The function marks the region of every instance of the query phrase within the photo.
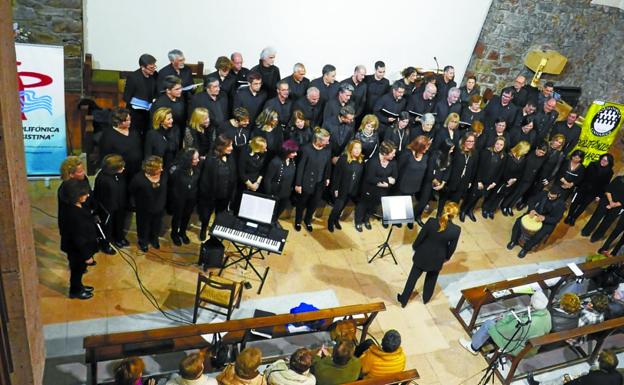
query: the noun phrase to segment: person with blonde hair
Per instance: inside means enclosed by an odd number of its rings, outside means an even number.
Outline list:
[[[130,357],[124,359],[117,364],[114,369],[114,376],[115,380],[114,385],[132,385],[143,384],[142,377],[145,367],[144,361],[139,357]],[[155,385],[155,379],[151,378],[144,385]]]
[[[431,141],[428,137],[422,135],[413,139],[407,146],[405,151],[399,156],[398,163],[398,181],[397,185],[400,195],[408,195],[417,200],[420,196],[420,192],[427,178],[428,161],[429,157],[428,152]],[[413,229],[413,223],[408,223],[408,228]]]
[[[502,187],[498,189],[497,193],[486,202],[484,210],[489,218],[493,219],[496,208],[509,196],[514,192],[517,182],[523,175],[524,170],[526,166],[527,156],[530,150],[531,146],[528,141],[521,141],[511,148],[507,157],[503,171],[503,177],[501,181]],[[512,216],[513,212],[511,208],[503,208],[501,210],[504,216]]]
[[[205,351],[201,350],[198,352],[189,354],[180,361],[179,366],[179,372],[172,375],[170,379],[167,381],[166,385],[217,385],[218,383],[215,378],[206,376],[204,373],[204,369]]]
[[[267,155],[268,159],[272,159],[275,155],[279,155],[284,137],[282,126],[279,123],[279,114],[274,110],[266,107],[260,114],[256,120],[256,127],[252,130],[251,137],[262,137],[266,140],[267,150]]]
[[[144,147],[144,159],[148,159],[152,156],[157,156],[163,159],[165,169],[168,169],[176,157],[177,152],[179,148],[180,139],[177,126],[173,124],[173,118],[171,109],[166,107],[161,107],[156,110],[153,115],[152,125],[152,129],[146,133]]]
[[[358,131],[355,134],[355,139],[359,140],[362,146],[362,156],[367,160],[371,158],[377,149],[380,141],[378,127],[379,129],[379,119],[373,114],[366,114],[363,118]]]
[[[234,364],[230,363],[226,367],[216,378],[219,385],[266,385],[267,383],[265,377],[257,370],[262,360],[262,353],[258,348],[252,347],[247,347],[238,355]]]
[[[360,182],[364,167],[362,149],[362,145],[359,140],[355,139],[348,143],[343,154],[336,163],[331,181],[330,191],[333,199],[335,199],[333,207],[328,219],[328,231],[333,232],[335,227],[340,230],[342,229],[339,221],[342,211],[350,199],[354,200],[358,193]]]
[[[143,173],[137,173],[132,180],[129,187],[129,191],[134,200],[136,207],[136,220],[138,244],[139,249],[143,252],[148,252],[148,243],[152,245],[156,250],[160,248],[158,237],[159,237],[166,204],[167,188],[167,173],[163,173],[163,161],[161,157],[157,156],[150,156],[143,163]]]
[[[183,148],[193,148],[197,149],[201,157],[204,157],[208,154],[213,142],[214,142],[215,130],[209,130],[210,124],[210,117],[208,109],[202,107],[198,107],[193,110],[184,134],[183,143]]]
[[[449,202],[444,208],[439,218],[430,218],[422,228],[412,246],[414,252],[413,257],[413,264],[411,269],[405,286],[403,292],[397,295],[397,299],[403,308],[408,303],[417,281],[423,272],[426,272],[423,295],[423,303],[428,303],[432,296],[434,291],[437,278],[445,262],[451,259],[457,246],[461,232],[461,228],[452,222],[459,212],[459,205],[454,202]]]

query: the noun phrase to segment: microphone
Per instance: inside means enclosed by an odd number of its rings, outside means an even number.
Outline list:
[[[436,56],[433,57],[435,62],[436,62],[436,76],[439,73],[440,67]]]

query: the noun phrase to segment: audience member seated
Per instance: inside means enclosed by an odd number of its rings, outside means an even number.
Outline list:
[[[624,383],[624,378],[617,369],[619,363],[616,355],[614,352],[605,350],[601,352],[598,358],[598,370],[591,370],[586,374],[568,382],[563,381],[568,385],[620,385]],[[538,385],[541,383],[533,379],[532,373],[530,373],[527,378],[528,385]]]
[[[250,347],[245,349],[238,355],[234,364],[228,364],[224,370],[216,378],[219,385],[267,385],[264,376],[257,371],[262,359],[262,353],[258,348]]]
[[[316,385],[316,379],[314,375],[309,372],[312,365],[313,358],[313,354],[308,348],[300,348],[292,354],[288,363],[282,359],[276,361],[265,369],[264,374],[266,381],[269,385]]]
[[[131,357],[122,360],[115,368],[115,372],[114,376],[115,380],[114,385],[143,385],[142,375],[145,368],[145,365],[142,359],[138,357]],[[149,379],[144,385],[155,385],[155,379]]]
[[[624,284],[620,284],[613,292],[612,296],[609,301],[607,313],[605,317],[607,320],[624,316]]]
[[[579,327],[595,324],[603,322],[608,308],[608,303],[609,301],[607,295],[603,293],[598,293],[591,296],[591,302],[584,306],[581,314],[578,326]]]
[[[552,332],[558,332],[573,329],[578,327],[581,313],[581,303],[578,295],[571,293],[565,293],[560,298],[558,307],[553,306],[550,312],[552,321]]]
[[[358,380],[361,369],[360,360],[354,356],[355,344],[350,340],[339,340],[333,350],[331,358],[324,347],[318,352],[324,356],[315,356],[312,371],[316,378],[318,385],[337,385]]]
[[[371,378],[380,377],[391,374],[400,372],[405,369],[406,357],[401,346],[401,336],[397,330],[389,330],[384,336],[381,342],[381,347],[377,345],[370,346],[363,354],[360,358],[362,376],[365,378]]]
[[[528,319],[528,315],[523,315],[519,317],[522,323],[526,323],[512,340],[512,337],[517,329],[518,322],[513,314],[509,313],[502,317],[496,320],[492,319],[485,321],[477,331],[472,335],[472,341],[461,338],[459,341],[462,346],[474,355],[490,340],[500,349],[507,348],[504,353],[515,356],[521,352],[529,339],[541,336],[549,333],[552,327],[551,315],[547,308],[548,300],[546,296],[541,292],[535,292],[531,298],[531,306],[533,310],[531,314],[531,321],[527,323]]]
[[[205,351],[199,351],[199,352],[191,354],[182,359],[179,365],[179,374],[174,374],[166,384],[167,385],[217,385],[216,379],[203,375],[204,367]]]

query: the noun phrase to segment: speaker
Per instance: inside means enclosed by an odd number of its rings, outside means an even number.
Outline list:
[[[199,258],[198,264],[203,266],[204,271],[211,267],[216,268],[220,268],[223,266],[224,254],[224,247],[221,241],[213,237],[211,237],[202,243],[200,247]]]

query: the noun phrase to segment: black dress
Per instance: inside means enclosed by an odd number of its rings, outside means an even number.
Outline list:
[[[199,186],[198,211],[201,223],[200,239],[205,239],[208,223],[213,212],[217,214],[227,210],[234,196],[235,187],[237,182],[237,169],[235,161],[231,155],[225,156],[225,160],[221,157],[212,154],[202,163]]]
[[[578,185],[577,192],[573,199],[566,220],[573,225],[575,221],[585,210],[590,203],[603,194],[613,175],[613,170],[610,165],[606,167],[602,167],[600,164],[600,159],[589,164],[585,172],[585,176],[582,183]]]
[[[419,194],[427,173],[428,161],[429,156],[427,154],[423,154],[420,160],[417,160],[411,150],[407,150],[400,155],[398,161],[398,190],[401,195],[408,195],[415,196]]]
[[[343,153],[338,160],[334,168],[330,189],[334,204],[328,220],[329,224],[334,224],[338,222],[344,208],[349,200],[353,200],[357,197],[364,167],[364,164],[356,160],[348,162],[347,155]]]
[[[172,216],[171,229],[171,233],[175,235],[186,235],[191,216],[197,204],[199,186],[200,170],[200,166],[192,167],[185,169],[173,166],[171,172],[169,183],[168,206]]]
[[[395,159],[389,161],[385,168],[381,163],[381,154],[369,160],[366,164],[362,183],[362,187],[360,195],[360,199],[356,207],[355,214],[355,222],[357,226],[363,223],[368,223],[370,217],[374,212],[375,208],[379,205],[382,197],[388,195],[392,186],[389,182],[390,177],[397,179],[398,175],[398,169]],[[378,183],[387,183],[386,187],[378,186]]]
[[[466,152],[462,151],[457,147],[453,154],[453,157],[450,174],[447,185],[447,189],[441,191],[438,206],[438,216],[442,213],[444,205],[447,200],[453,201],[458,203],[467,192],[474,178],[477,166],[477,159],[478,155],[473,152]]]
[[[136,210],[136,218],[138,242],[140,246],[147,246],[148,242],[154,245],[158,245],[158,239],[162,224],[162,219],[165,211],[167,192],[167,172],[162,172],[159,182],[153,183],[148,179],[144,173],[137,173],[132,180],[129,187],[130,193],[134,199]]]
[[[109,214],[108,222],[103,223],[103,229],[109,241],[119,243],[125,240],[124,228],[127,210],[126,209],[128,197],[126,177],[122,174],[106,169],[102,169],[98,174],[95,180],[94,188],[94,194],[95,198],[99,203]]]
[[[100,153],[100,162],[107,154],[116,154],[121,155],[125,162],[125,169],[124,173],[128,184],[131,179],[137,172],[141,171],[141,166],[143,158],[143,147],[141,137],[138,131],[130,129],[127,136],[123,134],[111,127],[103,130],[99,145]]]
[[[497,153],[489,149],[483,149],[479,155],[478,168],[475,180],[471,187],[469,196],[464,202],[462,206],[462,211],[466,213],[471,213],[481,197],[484,197],[483,211],[487,212],[490,211],[487,203],[492,196],[495,196],[499,186],[499,182],[503,173],[503,169],[506,157],[504,153]],[[488,188],[494,182],[496,186],[488,190]],[[482,189],[479,189],[479,182],[482,186]]]
[[[397,297],[404,307],[408,302],[416,283],[422,272],[427,272],[424,285],[423,300],[425,304],[431,299],[439,273],[446,261],[450,260],[454,253],[461,233],[461,228],[449,221],[446,228],[440,232],[440,227],[439,220],[435,218],[430,218],[422,228],[412,246],[414,252],[413,259],[413,264],[407,281],[402,293]]]
[[[279,157],[274,157],[268,164],[262,183],[262,190],[265,194],[273,196],[277,200],[274,212],[274,221],[278,220],[282,212],[288,207],[292,192],[295,176],[296,168],[295,159],[290,159],[286,160]]]

